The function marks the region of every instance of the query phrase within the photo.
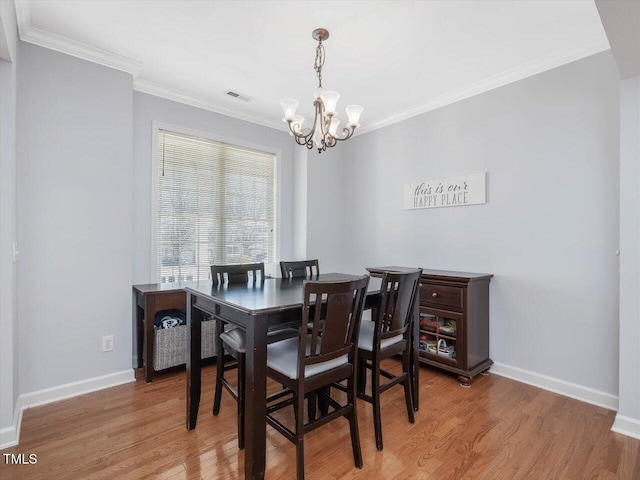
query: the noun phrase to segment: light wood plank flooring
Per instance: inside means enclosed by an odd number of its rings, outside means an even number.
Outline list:
[[[384,394],[382,410],[385,450],[376,452],[370,404],[358,402],[358,414],[364,461],[362,471],[354,468],[347,421],[337,420],[305,436],[306,479],[446,480],[451,479],[640,479],[640,441],[609,431],[615,417],[613,412],[494,375],[478,377],[469,389],[461,388],[452,376],[421,367],[421,406],[414,425],[407,422],[402,388],[397,387]],[[146,384],[140,371],[137,382],[26,410],[24,414],[19,446],[4,450],[3,454],[37,454],[37,463],[33,465],[6,465],[3,456],[0,463],[0,479],[136,479],[140,478],[183,479],[243,479],[244,455],[237,449],[235,403],[224,391],[220,417],[211,415],[215,364],[203,368],[203,392],[197,429],[188,433],[185,426],[185,373],[180,371],[157,375],[151,384]],[[295,448],[278,433],[268,427],[267,479],[289,479],[295,477]],[[393,371],[395,361],[390,359],[385,367]]]

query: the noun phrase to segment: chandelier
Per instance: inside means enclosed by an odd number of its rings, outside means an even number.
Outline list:
[[[359,125],[358,121],[363,109],[360,105],[349,105],[345,109],[348,118],[348,122],[339,135],[338,131],[339,121],[337,117],[336,108],[340,94],[335,91],[324,91],[322,87],[322,70],[325,60],[323,41],[329,38],[329,32],[325,29],[320,28],[312,31],[312,37],[318,41],[314,66],[318,80],[318,87],[314,93],[314,106],[315,112],[311,128],[303,128],[305,118],[301,115],[296,115],[296,110],[299,104],[297,100],[290,98],[283,99],[281,103],[284,113],[283,121],[288,123],[289,129],[297,144],[306,146],[308,149],[317,148],[320,153],[342,141],[349,139]]]

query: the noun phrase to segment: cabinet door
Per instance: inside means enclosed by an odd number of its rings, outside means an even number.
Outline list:
[[[464,338],[464,332],[463,315],[459,313],[420,306],[420,352],[422,356],[441,363],[461,368],[466,366]]]

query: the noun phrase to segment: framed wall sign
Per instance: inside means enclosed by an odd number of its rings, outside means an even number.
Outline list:
[[[404,185],[404,210],[483,204],[486,203],[486,172],[475,174],[437,179]]]

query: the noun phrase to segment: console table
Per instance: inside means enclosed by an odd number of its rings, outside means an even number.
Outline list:
[[[184,288],[188,283],[166,283],[162,284],[149,284],[133,286],[134,303],[136,307],[136,322],[138,359],[138,368],[145,367],[145,378],[147,383],[152,381],[152,377],[154,372],[153,365],[154,339],[154,320],[156,312],[161,310],[174,309],[186,310],[186,293]]]

